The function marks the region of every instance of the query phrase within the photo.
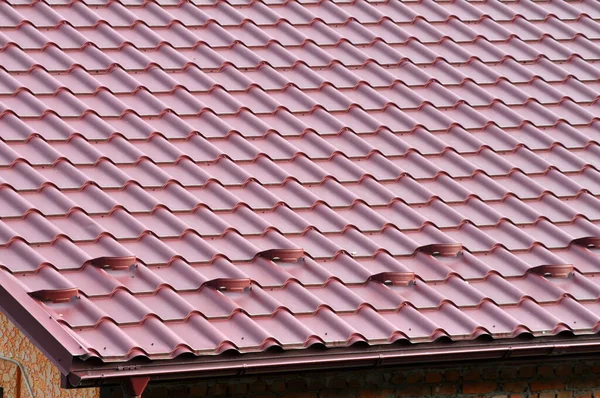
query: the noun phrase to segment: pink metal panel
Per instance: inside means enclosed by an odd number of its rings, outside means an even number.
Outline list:
[[[115,2],[104,4],[54,1],[0,3],[0,241],[0,270],[53,324],[76,337],[88,356],[119,362],[140,356],[166,360],[183,354],[212,355],[231,350],[254,352],[271,348],[300,349],[318,343],[330,347],[387,344],[399,340],[428,343],[443,337],[456,341],[488,336],[498,339],[528,333],[547,336],[570,330],[576,335],[599,331],[600,213],[600,168],[598,7],[590,2],[405,2],[328,1],[235,3]]]

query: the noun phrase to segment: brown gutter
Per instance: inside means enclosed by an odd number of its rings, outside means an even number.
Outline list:
[[[484,360],[504,360],[531,359],[535,357],[553,357],[596,353],[600,352],[600,340],[596,335],[564,338],[537,338],[528,340],[512,339],[480,342],[475,341],[452,343],[428,343],[409,346],[390,345],[364,348],[339,348],[315,351],[310,349],[284,352],[212,356],[193,359],[130,363],[117,365],[86,366],[85,362],[76,362],[73,371],[63,379],[63,386],[69,388],[89,387],[108,384],[116,384],[133,377],[149,377],[151,381],[181,380],[187,378],[218,377],[234,377],[251,374],[268,374],[341,368],[374,367],[397,365]]]

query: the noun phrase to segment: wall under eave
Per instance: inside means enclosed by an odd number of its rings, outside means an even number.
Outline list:
[[[411,366],[354,370],[337,370],[303,373],[295,372],[283,375],[246,376],[220,379],[186,380],[169,383],[151,382],[141,398],[400,398],[405,397],[426,398],[600,398],[600,357],[591,359],[532,359],[526,362],[494,361],[469,362],[461,364],[442,364],[432,365],[416,364]],[[102,396],[108,398],[123,398],[122,390],[117,387],[103,387]]]
[[[98,389],[60,390],[60,372],[4,315],[0,312],[0,355],[12,358],[20,362],[25,369],[33,390],[35,398],[98,398],[100,394]],[[19,389],[17,385],[18,367],[12,363],[0,360],[0,387],[4,389],[4,398],[29,398],[30,396],[22,378],[20,389],[20,396],[16,394]]]

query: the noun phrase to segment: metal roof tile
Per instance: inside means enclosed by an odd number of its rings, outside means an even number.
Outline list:
[[[151,2],[0,3],[0,198],[0,272],[74,338],[90,356],[118,363],[134,358],[169,359],[185,354],[212,355],[227,351],[260,352],[276,346],[288,351],[318,344],[328,347],[389,344],[398,340],[430,343],[442,337],[457,341],[487,335],[498,339],[522,335],[547,336],[570,330],[576,335],[598,332],[598,240],[600,236],[597,117],[600,72],[597,28],[600,10],[593,1],[450,2],[332,2]],[[75,298],[55,303],[38,292],[78,289]],[[113,265],[99,268],[97,257]]]

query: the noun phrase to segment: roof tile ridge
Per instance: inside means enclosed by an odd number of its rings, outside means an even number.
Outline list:
[[[8,49],[13,47],[16,48],[24,53],[25,53],[25,49],[22,48],[19,44],[12,40],[8,40],[1,46],[0,47],[0,53],[4,52]],[[48,45],[47,43],[44,47]]]
[[[31,1],[25,4],[20,4],[18,5],[24,6],[29,8],[33,8],[38,3],[42,3],[48,5],[49,5],[47,1],[43,0],[31,0]]]
[[[74,29],[76,29],[76,26],[74,25],[69,21],[65,19],[61,19],[53,26],[49,26],[44,29],[50,30],[54,30],[56,31],[59,29],[63,26],[68,26]],[[33,26],[37,29],[40,29],[36,26]]]
[[[13,27],[9,29],[12,30],[19,30],[23,27],[25,26],[29,26],[31,28],[35,29],[35,31],[41,34],[36,26],[29,20],[22,20]],[[67,23],[67,21],[61,21],[56,25],[60,25],[63,23]],[[16,44],[17,43],[12,40],[8,42],[12,42]]]
[[[591,20],[595,20],[594,19],[591,15],[586,12],[583,12],[579,14],[575,19],[576,22],[580,22],[582,19],[587,18]]]
[[[214,264],[218,261],[227,261],[233,264],[234,262],[229,259],[228,257],[221,253],[216,253],[210,260],[196,261],[188,261],[180,255],[174,255],[166,262],[167,266],[171,266],[175,261],[183,261],[190,265],[195,264],[206,264],[210,265]]]

